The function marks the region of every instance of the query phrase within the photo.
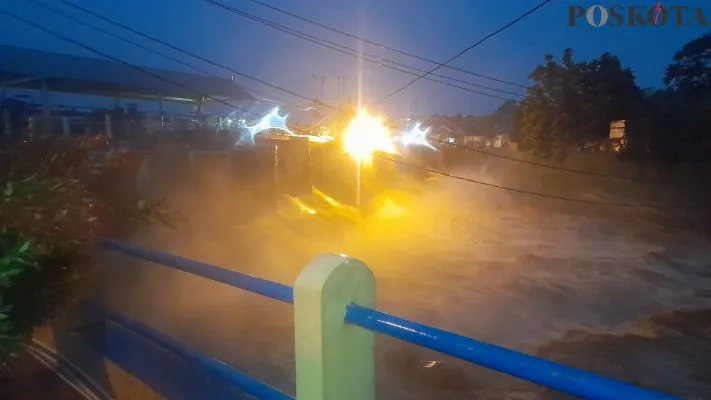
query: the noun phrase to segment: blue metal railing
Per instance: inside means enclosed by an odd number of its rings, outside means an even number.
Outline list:
[[[175,355],[196,365],[210,374],[227,382],[260,399],[287,400],[293,398],[231,367],[218,359],[204,355],[184,345],[178,341],[139,322],[126,317],[119,313],[94,304],[85,304],[103,317],[147,341],[155,344]]]
[[[472,363],[501,372],[581,398],[601,400],[636,399],[674,399],[675,397],[655,392],[532,356],[451,333],[355,304],[351,304],[344,309],[345,320],[340,322],[357,326],[447,354]],[[102,248],[174,268],[195,275],[223,283],[287,303],[294,304],[294,289],[288,286],[176,256],[139,247],[134,245],[107,239],[101,242]],[[132,322],[116,312],[110,314],[111,319],[121,321],[125,327],[167,347],[258,398],[284,400],[290,397],[230,367],[222,362],[195,352],[172,339],[136,322]],[[333,399],[326,394],[320,398]],[[297,378],[299,374],[299,364],[297,360]]]
[[[587,399],[670,399],[670,396],[651,392],[632,385],[573,368],[561,365],[550,361],[479,341],[391,315],[379,311],[354,305],[347,307],[345,321],[379,333],[396,338],[491,369],[554,389],[564,393]]]
[[[252,276],[229,270],[170,254],[144,248],[130,244],[109,239],[104,239],[101,244],[102,248],[166,266],[208,279],[219,282],[270,298],[293,305],[293,291],[291,287]]]

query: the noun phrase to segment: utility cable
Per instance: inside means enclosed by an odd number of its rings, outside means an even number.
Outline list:
[[[434,64],[440,64],[439,62],[404,51],[373,41],[337,29],[307,18],[295,14],[257,0],[248,0],[248,1],[308,23],[346,36],[357,40],[366,43],[397,53],[416,59]],[[471,75],[498,82],[507,84],[526,89],[528,88],[527,86],[478,73],[447,65],[443,67]]]
[[[205,75],[221,79],[225,78],[197,66],[166,54],[159,51],[143,45],[137,41],[126,38],[102,28],[96,26],[55,8],[50,7],[39,0],[26,0],[37,6],[51,12],[61,16],[86,27],[142,49],[154,54],[192,69]],[[256,96],[267,101],[287,103],[297,105],[296,103],[292,103],[281,99],[269,99],[262,95]],[[251,88],[241,85],[255,94],[259,92]]]
[[[165,46],[182,53],[198,59],[202,61],[232,72],[237,75],[291,95],[298,98],[311,102],[315,100],[292,91],[270,83],[258,78],[253,77],[229,67],[215,62],[197,54],[183,49],[157,38],[148,35],[130,27],[124,24],[119,23],[113,20],[66,0],[56,0],[68,6],[93,16],[111,24],[133,33],[137,35]],[[325,104],[323,105],[337,110],[339,108]]]
[[[663,184],[667,183],[657,180],[632,178],[615,175],[594,172],[555,166],[498,154],[485,151],[436,139],[430,137],[429,140],[449,146],[459,148],[493,157],[549,169],[590,176],[611,179],[646,182]],[[120,24],[100,15],[84,9],[80,9],[96,17],[120,27],[140,36],[169,47],[180,52],[203,60],[213,65],[224,68],[239,74],[239,72],[198,56],[165,42],[145,34],[127,26]],[[67,0],[58,0],[60,1],[71,5]],[[229,104],[230,107],[241,108],[233,105]],[[336,110],[341,111],[338,108],[330,107]],[[286,91],[287,93],[294,94],[290,91]],[[31,0],[36,3],[38,0]],[[298,97],[304,98],[302,95]]]
[[[384,158],[393,162],[439,175],[480,185],[496,188],[502,190],[523,194],[558,200],[596,205],[626,207],[647,208],[686,208],[707,207],[707,205],[701,206],[676,205],[640,204],[626,203],[604,202],[582,199],[578,199],[529,191],[492,184],[435,170],[383,156]],[[80,47],[86,50],[116,62],[123,64],[155,78],[192,92],[197,94],[201,94],[181,84],[172,80],[153,73],[147,70],[120,59],[107,54],[82,43],[62,35],[8,11],[0,10],[0,14],[5,15],[24,23],[48,34],[54,37]],[[233,107],[235,106],[220,99],[205,95],[204,96],[229,106]]]
[[[428,137],[428,140],[445,145],[481,154],[488,156],[539,167],[571,173],[596,177],[621,180],[645,182],[652,183],[667,184],[669,183],[659,180],[628,177],[618,175],[608,174],[556,166],[533,161],[525,160],[500,154],[490,152],[483,150],[454,143],[450,143],[443,140]]]
[[[51,7],[38,0],[26,0],[37,6],[75,22],[87,27],[98,32],[102,33],[150,52],[177,63],[209,76],[217,78],[222,78],[206,70],[166,54],[150,48],[130,39],[127,39],[109,31],[91,24],[87,22]]]
[[[486,36],[447,60],[431,70],[417,77],[403,86],[376,101],[371,104],[378,104],[384,101],[407,88],[421,79],[443,67],[461,56],[470,50],[478,46],[492,37],[504,31],[520,21],[524,19],[552,1],[553,0],[546,0],[502,27]]]
[[[397,164],[405,165],[416,169],[458,180],[511,192],[544,198],[579,203],[603,206],[611,206],[629,208],[643,208],[666,209],[692,209],[701,208],[705,209],[709,207],[709,204],[689,205],[682,205],[646,204],[628,203],[608,202],[592,200],[571,198],[563,196],[553,195],[519,189],[488,183],[469,178],[451,174],[391,158],[380,154],[378,157],[388,160]]]
[[[164,82],[168,83],[192,93],[212,100],[235,109],[240,109],[244,111],[261,117],[262,115],[241,108],[241,107],[224,100],[200,92],[173,80],[162,76],[113,56],[110,55],[85,44],[55,32],[31,21],[15,14],[4,10],[0,10],[0,14],[5,15],[24,23],[54,37],[82,48],[90,52],[110,60],[126,66]]]
[[[427,73],[428,71],[415,67],[394,61],[382,58],[372,54],[361,52],[359,50],[308,34],[303,32],[254,15],[230,6],[215,0],[201,0],[216,7],[232,13],[265,25],[282,32],[302,39],[315,44],[358,58],[362,56],[369,57],[362,60],[387,68],[415,76],[419,76],[420,74],[382,63],[387,63],[406,68],[422,73]],[[471,82],[434,73],[429,75],[480,88],[494,91],[514,96],[525,97],[525,95]],[[423,78],[428,80],[474,93],[488,96],[489,94],[430,78]],[[500,97],[495,97],[506,100],[514,100]]]

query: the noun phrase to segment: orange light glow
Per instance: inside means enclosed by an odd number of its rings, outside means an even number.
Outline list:
[[[361,161],[376,151],[395,154],[396,150],[389,128],[383,123],[382,119],[368,115],[365,111],[361,110],[358,114],[349,124],[343,134],[343,140],[344,150],[358,161]]]

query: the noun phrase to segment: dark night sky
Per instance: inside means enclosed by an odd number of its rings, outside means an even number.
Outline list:
[[[197,0],[73,0],[78,4],[149,34],[244,72],[310,97],[318,97],[319,89],[313,74],[331,77],[331,83],[326,86],[326,99],[337,97],[334,75],[349,75],[347,94],[357,99],[358,62],[355,58],[303,41]],[[469,52],[454,62],[455,66],[517,83],[528,84],[527,74],[549,53],[559,56],[566,47],[574,48],[577,60],[588,59],[607,51],[620,56],[624,64],[632,68],[642,87],[660,87],[665,66],[670,63],[673,55],[684,43],[708,31],[708,27],[613,27],[592,28],[582,20],[577,27],[568,27],[568,6],[572,4],[642,4],[652,7],[655,1],[636,1],[628,2],[555,0],[528,18]],[[348,32],[432,59],[443,61],[507,23],[539,2],[531,0],[263,0],[270,4]],[[192,72],[185,67],[75,24],[23,0],[4,0],[1,7],[130,62],[141,65]],[[380,110],[392,114],[409,114],[415,101],[418,114],[462,112],[480,114],[492,111],[501,101],[422,80],[385,103]],[[0,15],[0,44],[4,44],[92,57],[97,56]],[[243,0],[220,0],[225,3],[264,18],[352,47],[359,47],[355,40],[322,29]],[[409,75],[364,62],[363,90],[366,103],[384,95],[412,79]],[[424,69],[432,68],[430,64],[365,44],[364,51]],[[122,35],[130,34],[50,0],[40,0],[45,3]],[[235,79],[259,94],[287,100],[303,101],[243,79]],[[523,89],[441,69],[440,73],[515,92]],[[229,73],[201,63],[204,68],[229,78]],[[160,49],[187,61],[199,63],[169,49]],[[695,6],[703,4],[702,0],[685,0],[684,4]],[[703,9],[711,22],[711,4],[706,3]],[[143,39],[131,36],[152,48],[157,46]]]

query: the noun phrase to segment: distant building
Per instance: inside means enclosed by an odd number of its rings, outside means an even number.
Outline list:
[[[507,147],[507,146],[510,141],[510,135],[506,134],[497,134],[494,138],[493,143],[494,144],[492,144],[494,148],[502,148]]]
[[[470,147],[480,147],[485,146],[486,139],[484,136],[476,135],[465,136],[465,145],[469,146]]]
[[[626,120],[619,120],[617,121],[612,121],[610,124],[610,136],[609,136],[611,148],[614,151],[618,152],[626,147],[627,143],[626,128]]]
[[[184,130],[215,131],[220,129],[223,119],[205,111],[204,107],[210,106],[214,111],[227,114],[235,109],[252,110],[256,99],[232,79],[129,65],[111,61],[0,45],[0,137],[16,140],[25,133],[29,135],[62,133],[66,135],[104,132],[110,136],[117,135],[127,137],[130,133],[169,130]],[[42,98],[41,110],[16,116],[7,101],[3,101],[7,91],[14,92],[36,91]],[[74,95],[72,102],[82,101],[87,102],[103,97],[105,101],[113,100],[114,106],[98,107],[89,107],[89,112],[67,111],[63,105],[50,105],[50,93],[55,93],[67,99]],[[163,105],[171,104],[176,109],[183,109],[180,115],[169,116]],[[139,112],[136,100],[158,110]],[[128,107],[118,107],[119,99],[131,101]],[[193,114],[183,114],[186,109],[193,109]]]
[[[446,143],[450,143],[475,149],[498,148],[506,148],[510,140],[510,136],[507,130],[498,126],[494,127],[476,120],[463,120],[450,117],[438,116],[434,116],[424,121],[423,125],[432,127],[430,135],[433,142]]]
[[[442,145],[448,143],[455,144],[457,141],[453,129],[448,126],[443,124],[432,128],[430,132],[429,137],[435,145]]]
[[[426,120],[422,125],[432,127],[429,136],[432,142],[436,142],[433,144],[442,144],[447,143],[461,145],[466,145],[467,132],[457,124],[444,117],[436,116]]]

